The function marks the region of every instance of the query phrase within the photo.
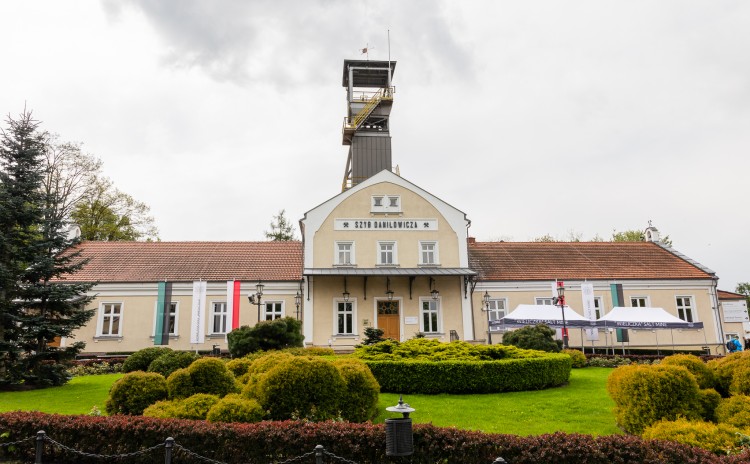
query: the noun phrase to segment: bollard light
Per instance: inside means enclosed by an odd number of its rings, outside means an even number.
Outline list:
[[[386,437],[386,456],[408,456],[413,454],[413,444],[412,421],[408,414],[416,410],[410,407],[408,403],[403,403],[403,395],[400,395],[398,405],[386,408],[386,411],[400,413],[404,416],[400,418],[385,419]]]

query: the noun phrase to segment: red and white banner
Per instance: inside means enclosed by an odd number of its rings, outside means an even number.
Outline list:
[[[240,302],[240,290],[241,282],[234,280],[232,281],[227,281],[227,310],[230,315],[231,322],[229,331],[239,328],[239,320],[240,312],[239,314]]]

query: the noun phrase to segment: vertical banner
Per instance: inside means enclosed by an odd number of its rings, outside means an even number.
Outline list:
[[[227,310],[231,316],[231,322],[229,331],[239,328],[239,320],[240,312],[239,314],[240,302],[240,291],[241,281],[227,281]]]
[[[613,307],[624,307],[624,296],[622,284],[610,284],[612,299],[613,303]],[[616,329],[617,342],[629,342],[629,337],[626,329],[620,329]]]
[[[154,345],[168,345],[169,339],[169,331],[170,313],[172,290],[172,282],[158,282],[156,326],[154,336]]]
[[[197,281],[193,283],[193,294],[191,318],[191,327],[190,344],[201,344],[205,342],[205,328],[206,306],[207,283],[203,281]]]
[[[593,283],[581,283],[581,290],[583,309],[584,317],[592,321],[596,321],[596,314]],[[597,328],[587,328],[586,331],[587,339],[590,341],[594,341],[599,340],[599,333]]]

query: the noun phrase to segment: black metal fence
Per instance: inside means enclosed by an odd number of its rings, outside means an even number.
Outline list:
[[[139,456],[152,453],[163,448],[164,464],[172,464],[174,455],[181,454],[209,464],[228,464],[198,454],[182,446],[171,437],[166,438],[164,442],[145,449],[129,453],[113,455],[97,454],[88,453],[65,445],[56,441],[43,431],[39,431],[36,436],[31,436],[17,441],[0,443],[0,448],[5,448],[35,446],[35,457],[34,464],[44,464],[44,456],[45,444],[63,451],[70,456],[71,462],[76,462],[75,457],[83,457],[105,461],[116,461],[126,463],[128,458]],[[318,464],[331,463],[360,464],[354,461],[336,455],[328,451],[321,445],[317,445],[313,450],[307,453],[281,461],[274,461],[273,464],[312,463]],[[507,462],[501,458],[497,458],[492,464],[503,464]]]

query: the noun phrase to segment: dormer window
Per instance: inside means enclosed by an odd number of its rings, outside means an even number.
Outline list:
[[[371,212],[374,213],[400,213],[401,211],[400,195],[372,195]]]

